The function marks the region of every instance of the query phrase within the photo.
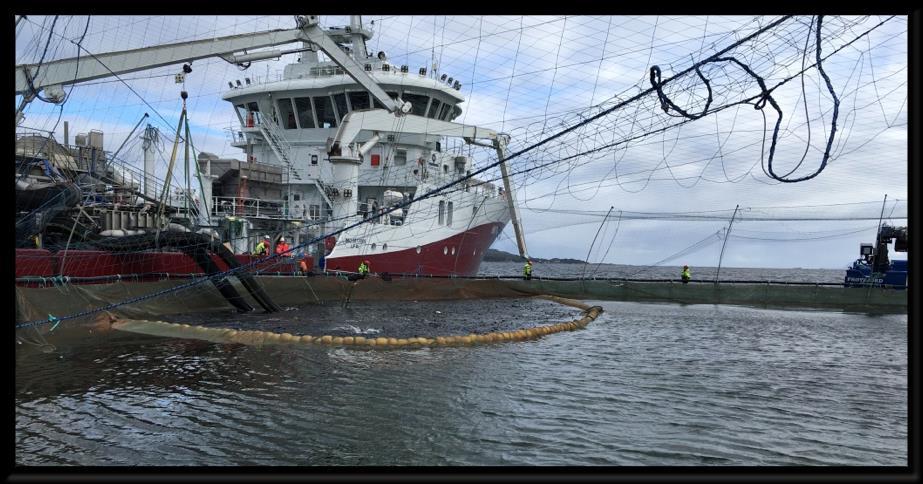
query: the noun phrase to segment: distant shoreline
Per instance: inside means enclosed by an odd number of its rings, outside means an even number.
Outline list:
[[[483,259],[484,262],[524,262],[524,259],[518,255],[495,249],[488,249]],[[586,262],[582,260],[566,258],[558,258],[546,259],[534,257],[531,257],[531,261],[539,263],[552,263],[575,264],[586,264]]]

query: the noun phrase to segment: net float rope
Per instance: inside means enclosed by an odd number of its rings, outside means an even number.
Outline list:
[[[427,337],[398,338],[385,336],[375,337],[331,335],[297,335],[286,332],[280,333],[256,330],[239,330],[230,328],[210,327],[178,323],[132,319],[114,319],[111,323],[112,329],[156,336],[190,338],[222,343],[234,343],[257,346],[273,344],[304,344],[330,346],[384,348],[454,346],[468,346],[482,344],[532,340],[547,335],[564,331],[572,331],[584,328],[598,317],[603,311],[601,307],[588,305],[580,301],[554,296],[541,295],[536,297],[583,310],[582,317],[574,320],[516,330]]]

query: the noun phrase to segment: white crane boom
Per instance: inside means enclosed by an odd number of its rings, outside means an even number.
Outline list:
[[[40,67],[35,64],[17,66],[15,72],[15,86],[16,94],[28,95],[49,86],[73,84],[128,73],[211,57],[217,57],[243,50],[285,44],[303,40],[301,29],[289,30],[276,30],[155,46],[90,56],[83,52],[79,58],[71,58],[42,63]],[[38,75],[33,74],[38,68]]]
[[[367,90],[390,111],[399,114],[409,112],[410,106],[399,99],[391,99],[363,69],[356,60],[349,57],[319,25],[316,16],[304,16],[298,18],[298,27],[294,29],[274,30],[162,45],[95,55],[88,55],[37,64],[20,65],[15,68],[15,92],[24,96],[23,105],[32,100],[40,90],[48,88],[61,93],[60,86],[212,57],[220,57],[232,63],[240,62],[244,59],[259,59],[261,53],[234,55],[234,52],[298,42],[309,42],[316,45],[349,73],[354,80]],[[268,53],[265,57],[274,57],[277,53]]]

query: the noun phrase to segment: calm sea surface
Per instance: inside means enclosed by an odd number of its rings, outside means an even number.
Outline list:
[[[97,340],[79,341],[48,354],[22,347],[17,351],[15,392],[16,462],[22,465],[774,465],[907,465],[907,316],[743,308],[734,306],[657,304],[588,301],[606,311],[584,330],[554,334],[532,341],[465,347],[366,350],[293,345],[257,347],[113,332]],[[843,271],[722,269],[723,277],[839,282]],[[484,309],[496,320],[530,320],[530,307],[521,300]],[[400,317],[406,310],[397,305],[368,314],[350,314],[355,325],[372,329],[381,318]],[[521,264],[483,264],[484,274],[518,274]],[[536,265],[536,274],[567,275],[583,266]],[[623,266],[609,266],[606,278]],[[707,271],[693,269],[693,278]]]

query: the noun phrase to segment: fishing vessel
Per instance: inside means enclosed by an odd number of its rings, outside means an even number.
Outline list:
[[[890,260],[888,246],[894,241],[894,252],[908,252],[908,232],[906,226],[894,226],[885,224],[881,226],[878,231],[875,244],[867,243],[860,243],[860,257],[847,270],[844,282],[845,287],[881,287],[897,289],[906,289],[909,282],[909,277],[907,260]]]
[[[504,164],[503,188],[470,176],[475,163],[458,148],[479,144],[502,159],[508,137],[489,129],[455,122],[462,112],[461,82],[433,69],[392,64],[385,52],[369,53],[366,43],[374,34],[354,15],[346,27],[321,28],[317,16],[299,16],[295,28],[164,45],[99,55],[77,62],[67,59],[36,65],[16,66],[16,87],[23,100],[16,118],[21,121],[22,107],[36,97],[54,101],[64,84],[186,62],[176,81],[191,73],[193,60],[216,56],[240,66],[294,52],[301,56],[276,79],[231,79],[222,98],[232,104],[238,123],[228,129],[231,144],[243,151],[244,159],[224,159],[210,153],[199,153],[185,187],[172,187],[155,177],[148,152],[156,136],[149,124],[145,130],[145,166],[143,171],[120,162],[116,155],[102,150],[102,133],[79,134],[74,145],[56,142],[51,134],[17,133],[17,197],[29,197],[17,220],[17,277],[67,277],[73,282],[145,274],[191,274],[224,270],[235,264],[226,255],[197,256],[182,247],[162,247],[161,234],[169,231],[190,234],[184,241],[218,241],[244,265],[257,257],[249,253],[267,235],[273,244],[283,238],[298,249],[266,265],[265,271],[287,273],[298,271],[298,260],[325,270],[352,272],[365,260],[378,273],[474,276],[486,251],[511,219],[517,222],[515,201]],[[300,42],[295,50],[249,50]],[[517,227],[521,255],[526,246]],[[199,190],[188,183],[198,177]]]

